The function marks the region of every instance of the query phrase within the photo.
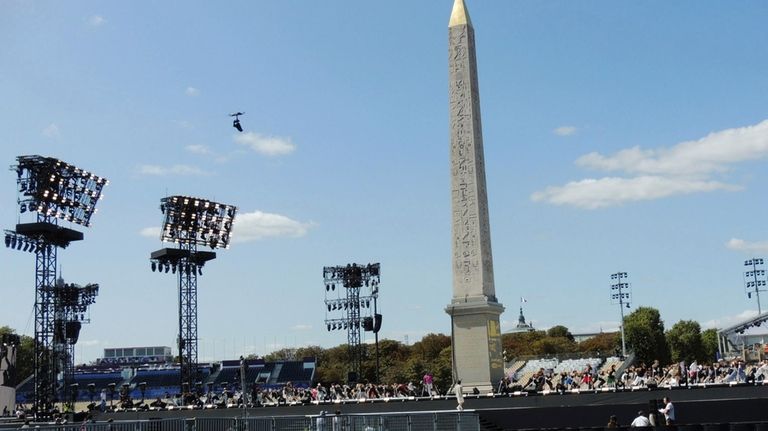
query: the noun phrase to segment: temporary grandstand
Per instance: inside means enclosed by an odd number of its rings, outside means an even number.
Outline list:
[[[121,391],[133,400],[164,398],[175,396],[179,392],[180,374],[180,367],[174,364],[152,365],[127,365],[122,367],[106,365],[102,362],[98,365],[77,367],[74,377],[78,387],[76,401],[98,402],[102,390],[107,390],[110,401],[119,399]],[[305,358],[297,361],[280,361],[268,362],[262,359],[252,359],[245,361],[246,372],[245,381],[248,386],[255,384],[264,389],[279,388],[290,382],[293,387],[306,388],[310,386],[315,376],[316,364],[315,358]],[[231,390],[241,390],[240,360],[225,360],[218,363],[200,364],[200,380],[198,388],[192,388],[201,392]],[[34,383],[31,375],[17,387],[16,398],[17,403],[26,404],[30,403],[33,397]],[[63,400],[63,388],[60,389],[59,399]]]
[[[768,356],[766,349],[768,345],[768,311],[755,317],[747,319],[729,327],[718,331],[718,345],[720,357],[725,358],[740,357],[746,360],[761,360]]]

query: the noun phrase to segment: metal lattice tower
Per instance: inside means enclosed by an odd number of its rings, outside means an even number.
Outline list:
[[[164,221],[160,240],[177,243],[177,248],[166,248],[155,251],[150,255],[151,267],[153,271],[178,273],[178,333],[177,342],[180,364],[180,390],[182,394],[193,390],[201,377],[198,368],[198,312],[197,279],[205,263],[216,258],[216,252],[198,251],[198,245],[206,246],[212,249],[221,248],[228,248],[231,238],[231,232],[237,208],[233,206],[187,196],[172,196],[161,199],[161,210],[164,216]]]
[[[57,332],[57,319],[63,315],[56,302],[57,248],[67,248],[71,242],[83,240],[83,233],[59,226],[58,219],[88,227],[104,187],[108,184],[107,180],[55,158],[36,155],[17,156],[17,164],[10,168],[17,173],[18,198],[17,202],[20,214],[36,212],[35,222],[17,224],[14,230],[5,230],[5,247],[35,253],[35,294],[34,317],[35,321],[34,383],[33,410],[36,418],[44,419],[49,417],[58,398],[59,388],[58,376],[60,371],[68,372],[66,364],[73,362],[73,349],[66,344],[65,336]]]
[[[179,349],[181,361],[181,385],[187,384],[190,390],[198,380],[197,366],[198,360],[198,322],[197,317],[198,313],[197,300],[197,268],[192,269],[189,257],[185,257],[180,260],[178,273],[179,279]],[[179,249],[189,252],[191,257],[197,252],[195,244],[180,244]]]
[[[34,394],[33,409],[39,417],[44,417],[43,412],[51,411],[56,400],[58,367],[59,361],[54,344],[54,313],[53,290],[56,284],[57,264],[57,247],[44,242],[35,254],[35,325]],[[45,223],[50,223],[49,217],[38,214],[38,222]]]
[[[326,318],[325,323],[329,331],[334,330],[347,330],[349,381],[354,381],[359,379],[364,351],[361,335],[362,330],[373,330],[373,316],[362,316],[361,309],[367,309],[369,314],[378,294],[378,289],[380,282],[380,263],[360,265],[352,263],[345,266],[324,267],[323,272],[326,293],[325,304],[328,312],[339,311],[343,312],[343,318]],[[338,289],[344,288],[343,297],[340,293],[336,298],[328,298]],[[361,291],[363,287],[371,290],[361,297]],[[379,326],[381,320],[378,315]]]

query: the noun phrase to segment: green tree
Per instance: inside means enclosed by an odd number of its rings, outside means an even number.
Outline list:
[[[419,356],[426,361],[431,361],[438,357],[441,352],[447,347],[451,347],[451,339],[448,335],[431,333],[426,335],[419,341],[415,343],[411,347],[411,354]]]
[[[706,330],[701,333],[701,340],[702,348],[701,355],[701,360],[707,362],[715,360],[718,350],[718,340],[717,329],[712,328]]]
[[[400,382],[404,381],[405,377],[404,364],[409,357],[410,351],[409,347],[395,340],[384,339],[379,341],[379,381],[383,383]],[[375,344],[364,344],[365,352],[361,369],[362,374],[361,378],[367,381],[376,382],[376,348]]]
[[[638,361],[649,363],[657,359],[662,363],[668,363],[670,358],[665,337],[664,322],[661,320],[659,311],[651,307],[640,307],[633,312],[625,317],[624,322],[626,343],[634,352]]]
[[[603,356],[609,356],[614,354],[621,345],[620,332],[609,332],[605,333],[602,333],[578,343],[578,351],[587,354],[592,354],[599,353]]]
[[[572,334],[566,326],[560,325],[556,325],[547,330],[547,336],[555,338],[560,337],[565,338],[573,342],[574,338]]]
[[[533,354],[538,355],[554,355],[564,353],[570,353],[575,351],[577,346],[573,341],[563,337],[546,337],[541,339],[540,339],[533,342],[532,347]]]
[[[16,358],[16,375],[15,377],[16,383],[19,383],[34,373],[34,338],[24,335],[20,335],[20,344],[18,347]],[[2,326],[0,329],[0,337],[4,334],[17,334],[15,330],[7,326]]]
[[[265,361],[271,362],[276,361],[293,360],[297,360],[297,349],[293,348],[283,348],[276,351],[271,352],[264,357]]]
[[[546,333],[543,331],[528,331],[519,333],[505,334],[502,335],[502,343],[503,349],[506,353],[507,360],[511,360],[524,355],[531,355],[536,354],[533,348],[533,343],[546,337]]]
[[[681,320],[674,325],[665,335],[670,348],[671,358],[674,362],[684,361],[690,363],[696,360],[700,360],[703,356],[702,342],[700,324],[691,320]]]
[[[348,369],[348,349],[347,345],[340,345],[325,350],[323,357],[318,359],[315,380],[324,384],[346,382]]]

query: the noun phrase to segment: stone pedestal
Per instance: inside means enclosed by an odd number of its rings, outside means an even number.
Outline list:
[[[453,355],[454,367],[456,374],[455,378],[461,381],[465,392],[472,392],[473,388],[477,388],[481,394],[491,392],[503,376],[504,371],[499,316],[504,310],[503,305],[493,302],[474,302],[472,303],[453,303],[446,308],[446,312],[451,316],[452,323]]]

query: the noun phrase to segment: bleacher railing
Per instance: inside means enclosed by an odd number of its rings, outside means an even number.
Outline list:
[[[34,431],[335,431],[339,430],[372,431],[480,431],[479,415],[474,412],[415,412],[409,413],[351,415],[293,416],[246,418],[189,418],[103,422],[70,424],[33,424]],[[18,429],[18,423],[12,427],[0,424],[0,430],[11,429]]]

